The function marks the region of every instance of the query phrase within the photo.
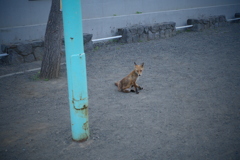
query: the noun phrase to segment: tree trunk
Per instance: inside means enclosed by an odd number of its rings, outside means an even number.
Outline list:
[[[60,10],[60,0],[52,0],[52,4],[51,8],[46,29],[44,45],[44,54],[42,62],[40,74],[40,78],[46,79],[50,79],[59,77],[60,70],[61,56],[62,41],[63,33],[62,14]]]

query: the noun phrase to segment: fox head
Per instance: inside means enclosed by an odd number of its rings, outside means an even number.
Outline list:
[[[140,64],[142,65],[137,65],[134,61],[135,67],[135,69],[134,70],[137,75],[140,76],[142,75],[142,72],[144,68],[143,65],[144,67],[144,63]]]

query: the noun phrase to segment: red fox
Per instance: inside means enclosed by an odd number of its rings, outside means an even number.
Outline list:
[[[137,65],[134,61],[135,66],[134,70],[128,75],[121,80],[115,83],[115,84],[118,88],[118,91],[121,91],[127,93],[132,92],[136,92],[137,95],[138,93],[138,89],[140,90],[144,89],[138,85],[137,84],[136,82],[142,74],[142,72],[144,68],[144,63],[140,64],[142,65]],[[131,89],[133,86],[135,89],[136,90]]]

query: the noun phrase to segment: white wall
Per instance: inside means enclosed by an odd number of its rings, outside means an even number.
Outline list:
[[[173,10],[189,9],[193,8],[206,7],[224,5],[235,4],[240,3],[240,1],[238,0],[82,0],[82,5],[83,17],[84,19],[93,18],[112,16],[115,14],[119,16],[122,15],[128,15],[135,14],[137,11],[145,13],[154,12]]]
[[[172,21],[176,22],[176,25],[179,26],[186,25],[187,19],[192,18],[200,18],[207,17],[213,15],[224,15],[228,18],[233,18],[235,13],[240,12],[240,0],[82,0],[83,24],[83,28],[84,32],[93,34],[93,39],[106,37],[110,36],[114,36],[117,28],[129,26],[136,24],[149,24]],[[136,14],[136,12],[143,12],[140,14]]]
[[[136,24],[152,24],[158,22],[164,22],[173,21],[177,23],[176,25],[179,26],[185,25],[188,18],[194,18],[207,17],[213,15],[224,15],[228,18],[233,18],[235,13],[240,12],[240,0],[82,0],[83,24],[83,32],[93,34],[93,38],[100,38],[115,35],[117,28],[119,28]],[[51,0],[40,0],[36,1],[20,0],[0,0],[0,43],[20,42],[24,42],[37,39],[43,39],[51,3]],[[136,14],[136,12],[143,12],[140,14]]]
[[[22,42],[34,40],[43,39],[45,33],[45,29],[48,18],[49,12],[50,10],[51,0],[34,1],[24,0],[0,0],[0,42],[1,44],[5,43],[16,42]]]

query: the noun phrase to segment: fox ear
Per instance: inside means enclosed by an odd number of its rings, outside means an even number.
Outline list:
[[[144,64],[144,63],[142,63],[141,65],[143,68]]]
[[[135,61],[134,63],[136,65],[137,65]]]

